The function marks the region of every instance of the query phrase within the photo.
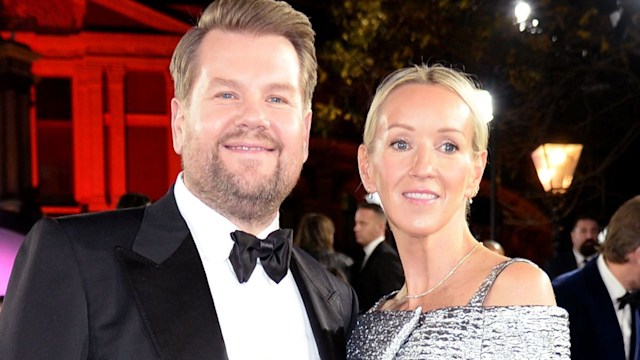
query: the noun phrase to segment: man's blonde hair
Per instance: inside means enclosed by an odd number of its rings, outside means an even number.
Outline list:
[[[233,32],[260,35],[278,35],[287,38],[294,47],[299,59],[303,106],[307,109],[311,109],[312,96],[317,82],[317,62],[314,43],[315,33],[307,16],[292,8],[287,2],[270,0],[217,0],[208,6],[204,11],[196,26],[192,28],[182,37],[175,50],[171,59],[170,70],[174,85],[174,96],[179,100],[188,104],[190,100],[191,89],[199,67],[198,59],[200,45],[203,39],[208,32],[215,29]]]

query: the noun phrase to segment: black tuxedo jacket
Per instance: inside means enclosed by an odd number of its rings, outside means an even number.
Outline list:
[[[16,259],[0,319],[0,357],[5,360],[56,359],[72,360],[79,359],[226,359],[227,355],[214,305],[200,258],[188,228],[177,208],[172,190],[165,196],[149,207],[42,220],[37,223],[27,237]],[[305,305],[321,359],[340,359],[345,357],[346,339],[357,314],[357,301],[352,289],[329,273],[309,256],[294,248],[290,267]],[[282,346],[287,346],[287,339],[282,339]]]
[[[354,275],[354,285],[358,298],[361,312],[369,310],[381,297],[401,288],[404,283],[404,275],[400,259],[396,251],[386,242],[382,242],[376,247],[367,260],[364,267],[360,271],[360,266],[357,266]]]
[[[623,337],[611,299],[607,289],[598,270],[596,257],[587,263],[584,268],[563,275],[552,281],[558,306],[565,308],[569,314],[572,359],[580,359],[585,360],[592,359],[625,360],[625,355]]]

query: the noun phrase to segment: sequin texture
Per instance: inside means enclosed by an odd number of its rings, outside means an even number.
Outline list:
[[[355,329],[348,343],[347,358],[352,360],[415,359],[570,359],[570,343],[567,312],[563,308],[546,306],[512,306],[486,307],[482,306],[486,295],[498,274],[508,265],[521,259],[512,259],[495,267],[467,305],[437,309],[423,313],[420,308],[413,311],[381,311],[377,310],[381,302],[393,294],[381,300],[367,313],[360,315]]]

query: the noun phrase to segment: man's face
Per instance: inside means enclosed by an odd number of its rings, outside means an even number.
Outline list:
[[[579,250],[583,243],[588,239],[597,240],[597,236],[599,232],[599,226],[597,222],[593,220],[589,219],[579,219],[576,223],[571,233],[571,238],[574,249]]]
[[[355,223],[354,230],[356,241],[359,244],[364,247],[365,246],[380,236],[384,235],[385,224],[372,209],[361,208],[356,211],[355,216]]]
[[[254,224],[268,222],[272,220],[282,202],[295,186],[308,155],[308,145],[311,117],[311,110],[303,108],[300,81],[300,65],[293,45],[285,37],[268,35],[253,35],[214,30],[206,35],[200,46],[198,56],[199,70],[192,86],[190,104],[185,104],[176,99],[172,99],[172,129],[174,149],[182,158],[185,183],[188,189],[206,204],[234,221]]]

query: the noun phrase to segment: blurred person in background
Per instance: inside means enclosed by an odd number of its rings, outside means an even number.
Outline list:
[[[350,257],[342,253],[335,251],[333,246],[334,242],[335,228],[333,221],[328,217],[322,214],[316,213],[308,213],[303,216],[299,224],[295,234],[294,243],[312,256],[332,273],[345,282],[349,283],[351,267],[354,262]]]
[[[504,249],[500,243],[494,240],[486,240],[482,241],[483,245],[490,250],[500,255],[505,255],[505,253]]]
[[[375,203],[363,203],[358,206],[355,215],[354,231],[356,242],[362,247],[365,254],[362,262],[353,270],[353,284],[359,300],[361,312],[369,310],[380,298],[401,287],[404,281],[402,266],[397,252],[385,239],[387,224],[386,216],[381,206]]]
[[[579,215],[575,220],[572,230],[570,234],[572,247],[568,250],[559,252],[552,257],[546,266],[545,269],[551,280],[555,279],[558,276],[573,270],[582,268],[597,253],[598,243],[597,239],[600,229],[599,223],[595,218],[588,215]]]

